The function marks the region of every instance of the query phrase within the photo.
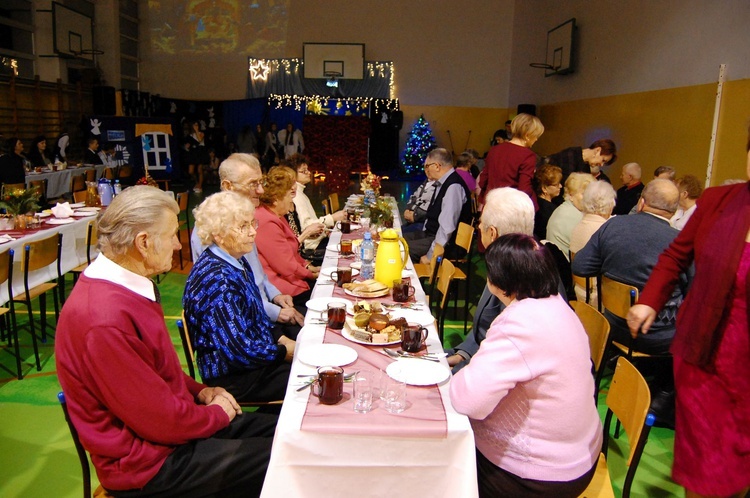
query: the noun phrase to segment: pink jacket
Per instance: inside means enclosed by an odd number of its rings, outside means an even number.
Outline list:
[[[457,411],[470,417],[478,450],[495,465],[522,478],[549,481],[568,481],[579,477],[592,468],[600,452],[602,440],[601,422],[593,400],[594,388],[587,335],[577,317],[560,295],[541,299],[525,299],[511,303],[493,322],[479,350],[470,363],[453,377],[450,388],[451,401]]]
[[[309,289],[309,286],[305,279],[313,279],[314,275],[305,267],[307,263],[298,253],[299,244],[298,240],[285,218],[279,216],[265,207],[259,207],[254,213],[259,223],[258,234],[255,241],[261,263],[271,283],[283,294],[295,296]]]

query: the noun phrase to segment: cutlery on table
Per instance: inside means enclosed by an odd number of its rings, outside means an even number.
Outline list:
[[[302,391],[317,381],[317,374],[313,374],[309,375],[298,375],[298,377],[315,377],[306,383],[296,390],[298,392]],[[344,381],[347,381],[353,378],[360,371],[356,371],[344,375]]]
[[[440,362],[439,358],[431,356],[423,355],[417,355],[400,351],[392,350],[387,348],[383,348],[383,352],[388,356],[395,359],[406,358],[421,359],[436,362]]]

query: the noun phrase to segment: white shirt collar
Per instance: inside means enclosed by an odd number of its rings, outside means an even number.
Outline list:
[[[88,278],[104,280],[125,288],[143,297],[155,302],[156,298],[154,291],[153,281],[147,278],[130,271],[110,260],[107,257],[100,253],[96,260],[83,271]]]

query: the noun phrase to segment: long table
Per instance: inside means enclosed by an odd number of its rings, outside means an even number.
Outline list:
[[[326,326],[312,323],[320,314],[308,310],[305,326],[298,336],[289,384],[277,427],[269,466],[261,497],[337,497],[341,496],[378,497],[448,496],[465,497],[477,496],[476,466],[474,437],[468,419],[452,408],[449,392],[449,379],[438,386],[446,416],[447,432],[443,438],[385,436],[314,432],[301,428],[310,394],[309,389],[298,393],[299,375],[309,374],[315,370],[297,360],[301,351],[323,342]],[[427,347],[429,352],[443,352],[434,323],[428,327]],[[417,301],[426,303],[425,295],[409,261],[407,268],[411,274]],[[315,285],[312,298],[331,296],[334,288],[330,285]],[[326,251],[323,268],[338,265],[337,252]],[[334,230],[330,237],[329,246],[340,243],[341,233]],[[399,415],[392,415],[393,423],[399,424]],[[354,413],[352,408],[351,417],[366,416]],[[409,408],[400,415],[410,416]],[[442,358],[443,367],[450,368]]]
[[[28,189],[32,181],[48,180],[47,187],[46,198],[51,199],[56,198],[70,192],[71,177],[78,175],[85,175],[86,171],[91,170],[96,170],[96,177],[97,181],[101,177],[106,166],[102,165],[94,165],[82,167],[69,168],[59,171],[55,171],[39,173],[31,172],[27,173],[25,180]]]
[[[88,222],[95,219],[95,216],[78,218],[72,223],[64,225],[50,225],[44,224],[42,230],[26,231],[0,231],[0,235],[9,234],[17,239],[0,245],[0,252],[4,252],[10,249],[14,249],[13,280],[13,294],[17,296],[24,292],[22,259],[25,244],[48,237],[54,233],[63,233],[61,260],[61,272],[64,274],[76,267],[86,262],[86,243]],[[51,280],[57,278],[57,269],[55,264],[49,266],[30,273],[29,278],[29,285],[32,287]],[[0,288],[0,303],[6,303],[9,298],[6,285],[4,283]]]

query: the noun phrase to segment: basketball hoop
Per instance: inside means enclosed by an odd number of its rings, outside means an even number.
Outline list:
[[[338,88],[338,82],[336,78],[344,75],[338,71],[329,71],[331,70],[323,72],[327,79],[326,86],[332,88]]]
[[[82,49],[78,51],[71,51],[71,53],[75,56],[73,57],[90,56],[96,56],[103,55],[105,52],[101,50],[95,49]]]

